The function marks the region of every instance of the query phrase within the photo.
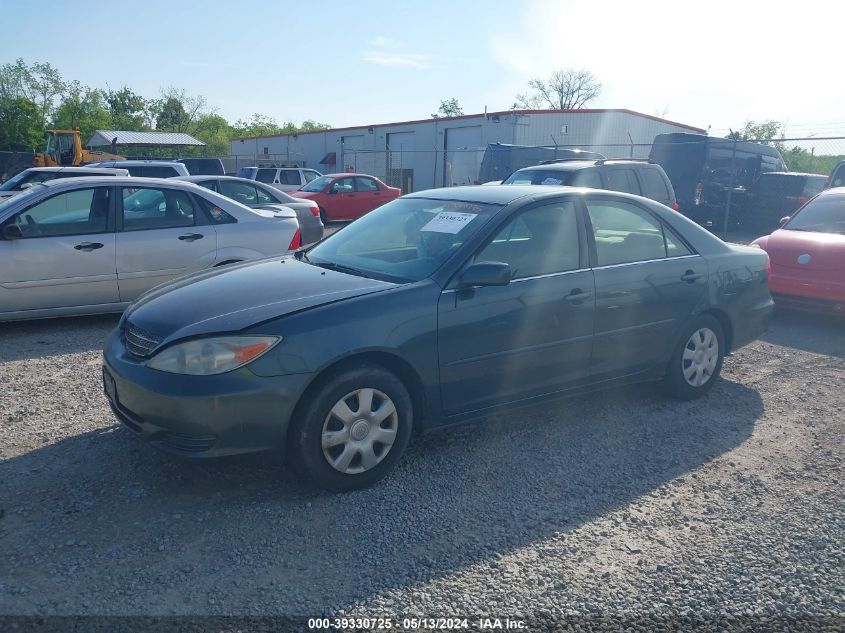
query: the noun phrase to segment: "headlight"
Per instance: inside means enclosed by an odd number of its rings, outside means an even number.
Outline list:
[[[151,368],[166,372],[193,375],[213,375],[232,371],[256,359],[268,351],[283,339],[277,336],[231,336],[192,340],[166,348],[148,361],[147,366]]]

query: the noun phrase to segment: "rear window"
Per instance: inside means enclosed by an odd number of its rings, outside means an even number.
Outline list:
[[[652,199],[663,202],[669,201],[671,197],[665,181],[657,168],[643,168],[639,173],[642,182],[643,190],[643,195]]]
[[[255,168],[243,167],[245,168],[239,168],[236,173],[237,177],[249,179],[254,179],[255,172]]]
[[[273,183],[274,181],[277,170],[264,168],[265,169],[258,169],[255,176],[255,180],[265,183]]]
[[[537,185],[569,185],[575,172],[571,171],[544,169],[526,169],[519,170],[509,176],[502,184]]]

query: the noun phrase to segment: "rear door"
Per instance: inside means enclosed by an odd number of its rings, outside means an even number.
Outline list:
[[[513,273],[513,280],[505,286],[444,290],[438,305],[438,347],[443,405],[447,414],[452,415],[565,389],[585,380],[589,374],[594,312],[593,273],[588,269],[583,228],[576,196],[569,196],[528,209],[509,220],[475,256],[473,262],[493,261],[509,263]]]
[[[0,240],[0,312],[11,312],[115,303],[119,302],[115,261],[115,240],[112,201],[114,189],[110,187],[93,187],[63,192],[36,203],[7,220],[3,225],[16,224],[24,235],[21,239]]]
[[[387,194],[381,190],[378,184],[373,178],[363,177],[355,177],[355,186],[357,199],[356,204],[358,214],[362,215],[372,210],[388,201]]]
[[[667,359],[680,332],[706,294],[708,272],[706,262],[646,208],[631,201],[597,195],[585,198],[593,249],[591,256],[594,266],[596,297],[595,332],[592,355],[591,371],[594,379],[608,379],[649,370]]]
[[[118,200],[117,269],[119,292],[122,301],[131,301],[150,288],[180,275],[210,267],[215,261],[217,246],[217,236],[213,227],[207,224],[206,217],[193,196],[182,190],[165,187],[131,187],[123,186]]]

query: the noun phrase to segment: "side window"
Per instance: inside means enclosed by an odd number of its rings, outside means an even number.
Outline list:
[[[297,185],[297,186],[302,184],[299,172],[298,170],[286,170],[282,169],[279,174],[279,181],[281,184],[292,185]]]
[[[217,191],[217,186],[216,181],[212,180],[197,182],[198,185],[213,191]]]
[[[575,203],[570,200],[563,200],[531,209],[510,220],[493,238],[489,244],[473,259],[477,262],[488,261],[508,263],[512,269],[514,279],[564,272],[578,269],[580,260],[577,218]]]
[[[597,169],[593,168],[589,168],[577,172],[574,176],[571,183],[572,186],[602,189],[603,185],[600,175]]]
[[[237,223],[237,219],[217,205],[206,199],[200,196],[196,196],[196,198],[199,202],[211,224],[216,225]]]
[[[122,191],[123,223],[123,231],[130,231],[185,227],[194,225],[194,206],[190,196],[184,191],[167,189],[124,187]]]
[[[277,170],[269,168],[262,168],[258,169],[255,175],[255,180],[264,183],[273,183],[274,181]]]
[[[661,223],[645,210],[624,201],[604,199],[587,199],[586,203],[595,239],[598,266],[602,266],[666,258],[666,247]]]
[[[832,187],[838,187],[845,186],[845,163],[836,168],[832,177],[830,185]]]
[[[608,186],[611,190],[641,195],[640,188],[633,170],[628,168],[609,168],[606,173],[608,180]]]
[[[256,187],[257,200],[259,204],[275,204],[279,202],[261,187]]]
[[[664,226],[663,228],[667,257],[679,257],[693,254],[688,247],[667,228]]]
[[[254,205],[258,203],[258,198],[255,185],[238,181],[224,180],[220,182],[220,191],[221,195],[225,196],[242,204],[249,205]]]
[[[51,237],[103,233],[107,231],[109,211],[109,187],[82,189],[61,193],[40,202],[17,214],[10,222],[20,227],[23,238]]]
[[[331,187],[330,192],[337,193],[350,193],[354,192],[354,178],[344,178],[335,182]]]
[[[642,181],[643,191],[643,195],[652,199],[662,202],[667,202],[671,199],[665,182],[658,170],[650,167],[645,167],[639,171],[639,175]]]
[[[355,185],[356,191],[361,192],[370,192],[379,190],[377,183],[373,180],[369,178],[358,177],[354,179],[355,181]]]
[[[307,183],[321,176],[317,172],[309,170],[304,170],[303,173],[306,183]]]

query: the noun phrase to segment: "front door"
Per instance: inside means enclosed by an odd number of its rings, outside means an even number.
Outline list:
[[[109,187],[93,187],[60,193],[32,205],[6,221],[4,225],[16,224],[22,237],[0,241],[0,313],[115,303],[119,302],[115,264],[115,237],[111,212],[111,195],[113,190]]]
[[[339,179],[332,184],[328,191],[331,208],[330,215],[332,219],[354,219],[358,217],[362,214],[362,208],[355,187],[355,178],[351,177]]]
[[[576,199],[568,197],[532,208],[510,219],[474,258],[472,262],[491,261],[509,263],[514,275],[507,286],[444,290],[439,302],[438,347],[443,405],[446,415],[459,414],[564,389],[586,379],[589,374],[594,307],[593,273],[588,269]]]
[[[691,250],[682,240],[647,209],[632,202],[595,195],[586,197],[586,204],[595,246],[595,267],[596,313],[591,370],[593,379],[607,379],[649,370],[668,358],[680,332],[706,294],[708,269],[706,261]]]
[[[154,286],[180,275],[211,267],[216,259],[217,237],[214,228],[204,223],[204,216],[193,198],[185,191],[163,187],[123,187],[118,216],[117,253],[117,270],[121,301],[133,301],[142,293]]]
[[[374,179],[365,177],[355,177],[355,183],[357,199],[358,214],[363,215],[383,204],[387,201],[386,193],[381,190],[378,184]]]

